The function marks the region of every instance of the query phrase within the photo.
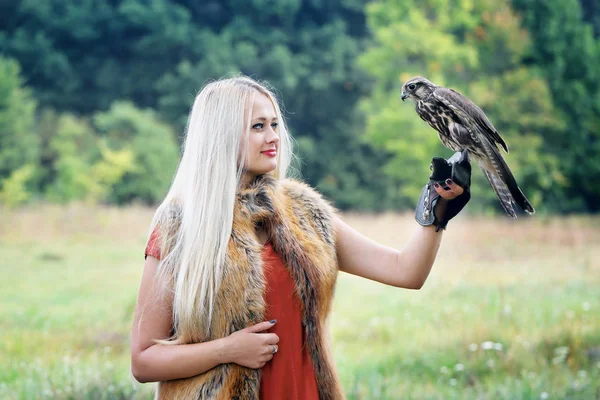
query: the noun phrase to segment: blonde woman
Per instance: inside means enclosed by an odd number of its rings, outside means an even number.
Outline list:
[[[445,224],[468,200],[468,181],[464,188],[453,182],[433,182],[424,189],[415,234],[401,251],[381,245],[363,236],[343,222],[330,204],[308,185],[285,177],[292,156],[291,140],[275,97],[266,87],[247,77],[235,77],[210,83],[197,95],[189,117],[183,155],[169,191],[156,212],[150,226],[144,268],[132,331],[131,357],[133,375],[140,382],[159,382],[156,396],[160,399],[338,399],[345,397],[336,372],[328,337],[327,326],[338,270],[398,287],[419,289],[426,280],[437,253]]]

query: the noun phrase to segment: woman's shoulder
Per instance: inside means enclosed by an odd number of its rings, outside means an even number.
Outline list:
[[[156,221],[151,224],[152,230],[147,241],[145,252],[145,256],[151,255],[160,260],[163,254],[167,253],[172,249],[176,236],[181,225],[182,213],[181,203],[175,200],[171,200],[162,204],[157,210],[154,219]]]
[[[302,180],[295,178],[287,178],[279,181],[281,186],[288,196],[293,199],[300,202],[309,210],[318,210],[322,212],[325,211],[329,213],[334,213],[337,211],[332,203],[323,196],[318,190]]]

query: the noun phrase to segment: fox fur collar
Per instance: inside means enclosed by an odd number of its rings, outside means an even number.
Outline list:
[[[306,341],[314,368],[320,399],[340,399],[345,397],[336,372],[328,337],[327,320],[331,309],[338,269],[332,220],[334,209],[314,190],[302,182],[291,180],[279,180],[266,173],[254,179],[248,187],[239,191],[236,199],[231,237],[229,241],[223,279],[214,303],[214,309],[208,337],[196,337],[187,339],[189,343],[207,341],[225,337],[236,331],[263,321],[265,306],[263,296],[265,284],[261,254],[263,246],[255,240],[255,227],[261,223],[269,236],[273,249],[281,256],[295,283],[296,292],[301,302],[302,318]],[[191,378],[160,382],[156,394],[156,399],[237,399],[241,400],[258,399],[262,371],[231,363],[220,365],[200,375]]]

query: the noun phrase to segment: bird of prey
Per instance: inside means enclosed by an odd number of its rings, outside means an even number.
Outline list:
[[[498,145],[508,154],[508,147],[497,131],[481,109],[466,97],[456,91],[435,85],[427,79],[417,76],[407,81],[402,87],[401,97],[403,101],[409,98],[415,103],[415,108],[418,115],[433,128],[437,131],[440,139],[446,147],[456,152],[467,149],[469,154],[483,170],[507,214],[513,218],[517,217],[513,204],[517,205],[529,214],[534,214],[535,210],[520,189],[512,173],[500,152]]]

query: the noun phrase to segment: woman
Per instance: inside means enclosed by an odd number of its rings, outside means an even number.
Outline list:
[[[442,234],[438,231],[449,219],[442,216],[445,207],[459,200],[446,201],[463,195],[463,188],[452,182],[447,186],[435,184],[425,202],[436,207],[428,222],[417,216],[420,224],[413,237],[402,251],[383,246],[363,236],[340,220],[331,206],[315,191],[303,183],[285,178],[291,155],[291,142],[276,99],[264,86],[245,76],[211,82],[196,97],[189,119],[183,155],[170,189],[152,220],[132,333],[132,373],[139,382],[158,382],[157,399],[282,399],[336,399],[344,397],[335,368],[328,340],[326,321],[330,311],[337,274],[339,270],[398,287],[419,289],[427,278],[437,253]]]

